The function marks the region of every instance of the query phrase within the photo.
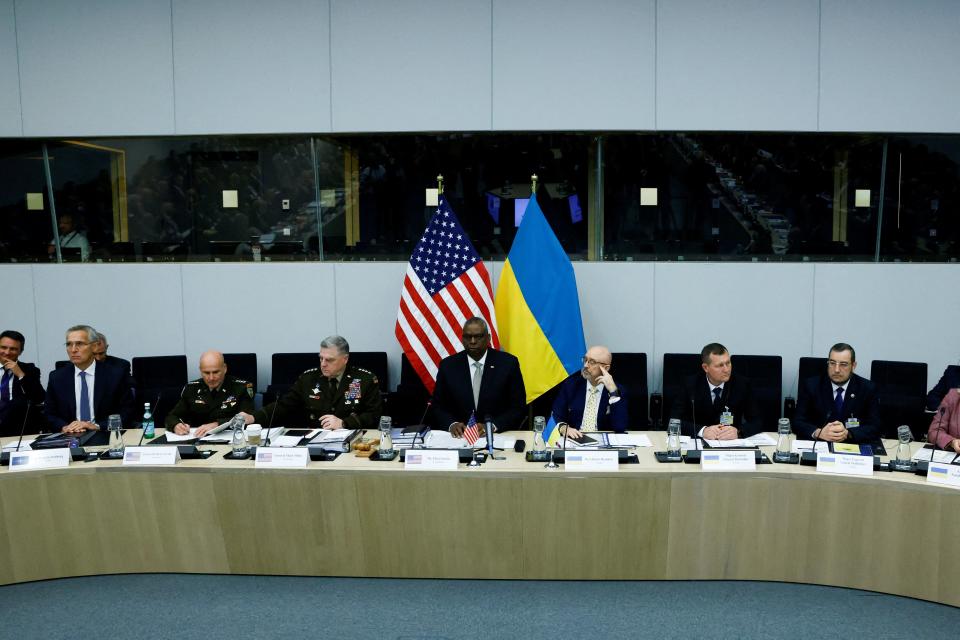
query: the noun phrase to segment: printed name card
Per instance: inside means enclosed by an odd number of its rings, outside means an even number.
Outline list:
[[[607,471],[618,471],[618,452],[615,450],[597,450],[593,451],[577,450],[569,450],[565,452],[564,470],[574,472]]]
[[[868,456],[844,454],[837,454],[819,453],[817,457],[817,472],[821,473],[866,476],[872,476],[874,461],[873,456]]]
[[[10,453],[9,464],[10,471],[17,472],[21,471],[67,467],[71,460],[70,450],[65,448],[58,449],[12,452]]]
[[[305,468],[309,460],[309,450],[305,447],[258,447],[256,451],[255,464],[255,468]]]
[[[123,466],[159,466],[172,465],[176,464],[179,459],[179,450],[177,446],[129,446],[124,448]]]
[[[755,454],[754,450],[736,451],[712,451],[708,449],[702,452],[701,457],[701,470],[709,472],[724,471],[756,471],[756,466]]]
[[[405,457],[404,466],[405,470],[457,470],[459,463],[459,452],[456,450],[438,450],[425,449],[421,450],[408,450]]]
[[[928,466],[927,483],[956,487],[960,487],[960,466],[937,463],[932,463]]]

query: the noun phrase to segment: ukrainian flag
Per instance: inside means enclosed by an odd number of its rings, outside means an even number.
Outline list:
[[[570,374],[580,369],[585,346],[575,275],[569,259],[552,231],[537,202],[536,197],[532,195],[501,274],[495,300],[495,307],[501,348],[519,358],[528,403],[532,401],[562,381]]]

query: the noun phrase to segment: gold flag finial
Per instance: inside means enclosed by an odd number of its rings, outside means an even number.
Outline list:
[[[531,175],[531,195],[535,195],[537,188],[538,177],[535,173]]]
[[[442,174],[437,174],[438,195],[442,195],[444,191],[443,182],[444,179]]]

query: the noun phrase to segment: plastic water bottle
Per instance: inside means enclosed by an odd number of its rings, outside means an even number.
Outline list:
[[[152,411],[149,403],[144,403],[144,412],[142,421],[143,435],[144,439],[151,439],[155,437],[155,426]]]
[[[237,414],[231,421],[232,436],[231,441],[233,454],[236,456],[242,456],[248,454],[248,449],[246,436],[244,428],[245,424],[243,417]]]
[[[671,458],[681,458],[681,423],[679,419],[669,419],[667,430],[666,451],[667,455]]]
[[[791,424],[789,418],[780,418],[778,421],[778,438],[776,451],[774,455],[774,459],[781,462],[790,462],[792,457],[791,455],[792,451],[791,437],[792,433]]]
[[[379,426],[380,434],[380,442],[379,451],[381,456],[388,457],[394,454],[392,439],[392,420],[390,416],[381,416]]]

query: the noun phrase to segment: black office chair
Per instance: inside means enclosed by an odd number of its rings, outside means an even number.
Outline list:
[[[306,370],[320,367],[320,361],[318,352],[283,353],[276,353],[272,355],[271,383],[267,387],[263,396],[263,403],[268,404],[289,390],[300,375]]]
[[[648,407],[647,359],[646,353],[618,352],[612,354],[612,374],[615,380],[625,386],[630,430],[648,430],[650,426]]]
[[[386,352],[381,351],[375,352],[352,351],[349,356],[349,364],[360,367],[369,371],[377,376],[381,393],[387,393],[389,389],[389,377],[388,360]]]
[[[822,357],[800,357],[796,376],[797,384],[797,389],[796,393],[799,393],[799,389],[808,378],[822,376],[827,370],[827,362],[828,358]],[[793,421],[796,408],[796,398],[792,396],[786,396],[783,401],[783,416]]]
[[[65,366],[68,366],[72,363],[68,360],[64,361],[65,360],[59,360],[55,362],[55,369],[58,369]]]
[[[662,382],[662,392],[659,400],[662,407],[662,412],[659,416],[659,424],[653,424],[652,429],[664,430],[669,419],[673,401],[680,393],[685,378],[701,371],[701,357],[699,353],[693,354],[667,353],[663,357]]]
[[[228,374],[245,380],[252,383],[255,392],[259,390],[258,383],[257,357],[256,353],[224,353],[223,357],[228,370]]]
[[[897,438],[897,427],[904,424],[909,426],[915,440],[922,440],[926,435],[931,419],[924,411],[926,398],[927,370],[927,363],[897,361],[875,360],[871,364],[870,379],[877,387],[881,416],[881,433],[884,438]]]
[[[396,391],[391,394],[390,401],[390,414],[396,426],[405,426],[419,423],[427,408],[427,403],[430,398],[430,394],[405,354],[401,354],[401,369],[400,378]],[[428,414],[425,421],[430,422],[431,418]]]
[[[731,361],[735,375],[744,376],[750,380],[753,386],[754,396],[760,415],[761,431],[777,431],[777,420],[782,416],[782,356],[746,355],[736,354],[731,357]]]
[[[187,360],[185,355],[137,357],[132,358],[132,374],[136,384],[138,408],[137,414],[141,415],[143,403],[151,403],[155,424],[162,425],[166,416],[180,398],[183,388],[188,381]]]

